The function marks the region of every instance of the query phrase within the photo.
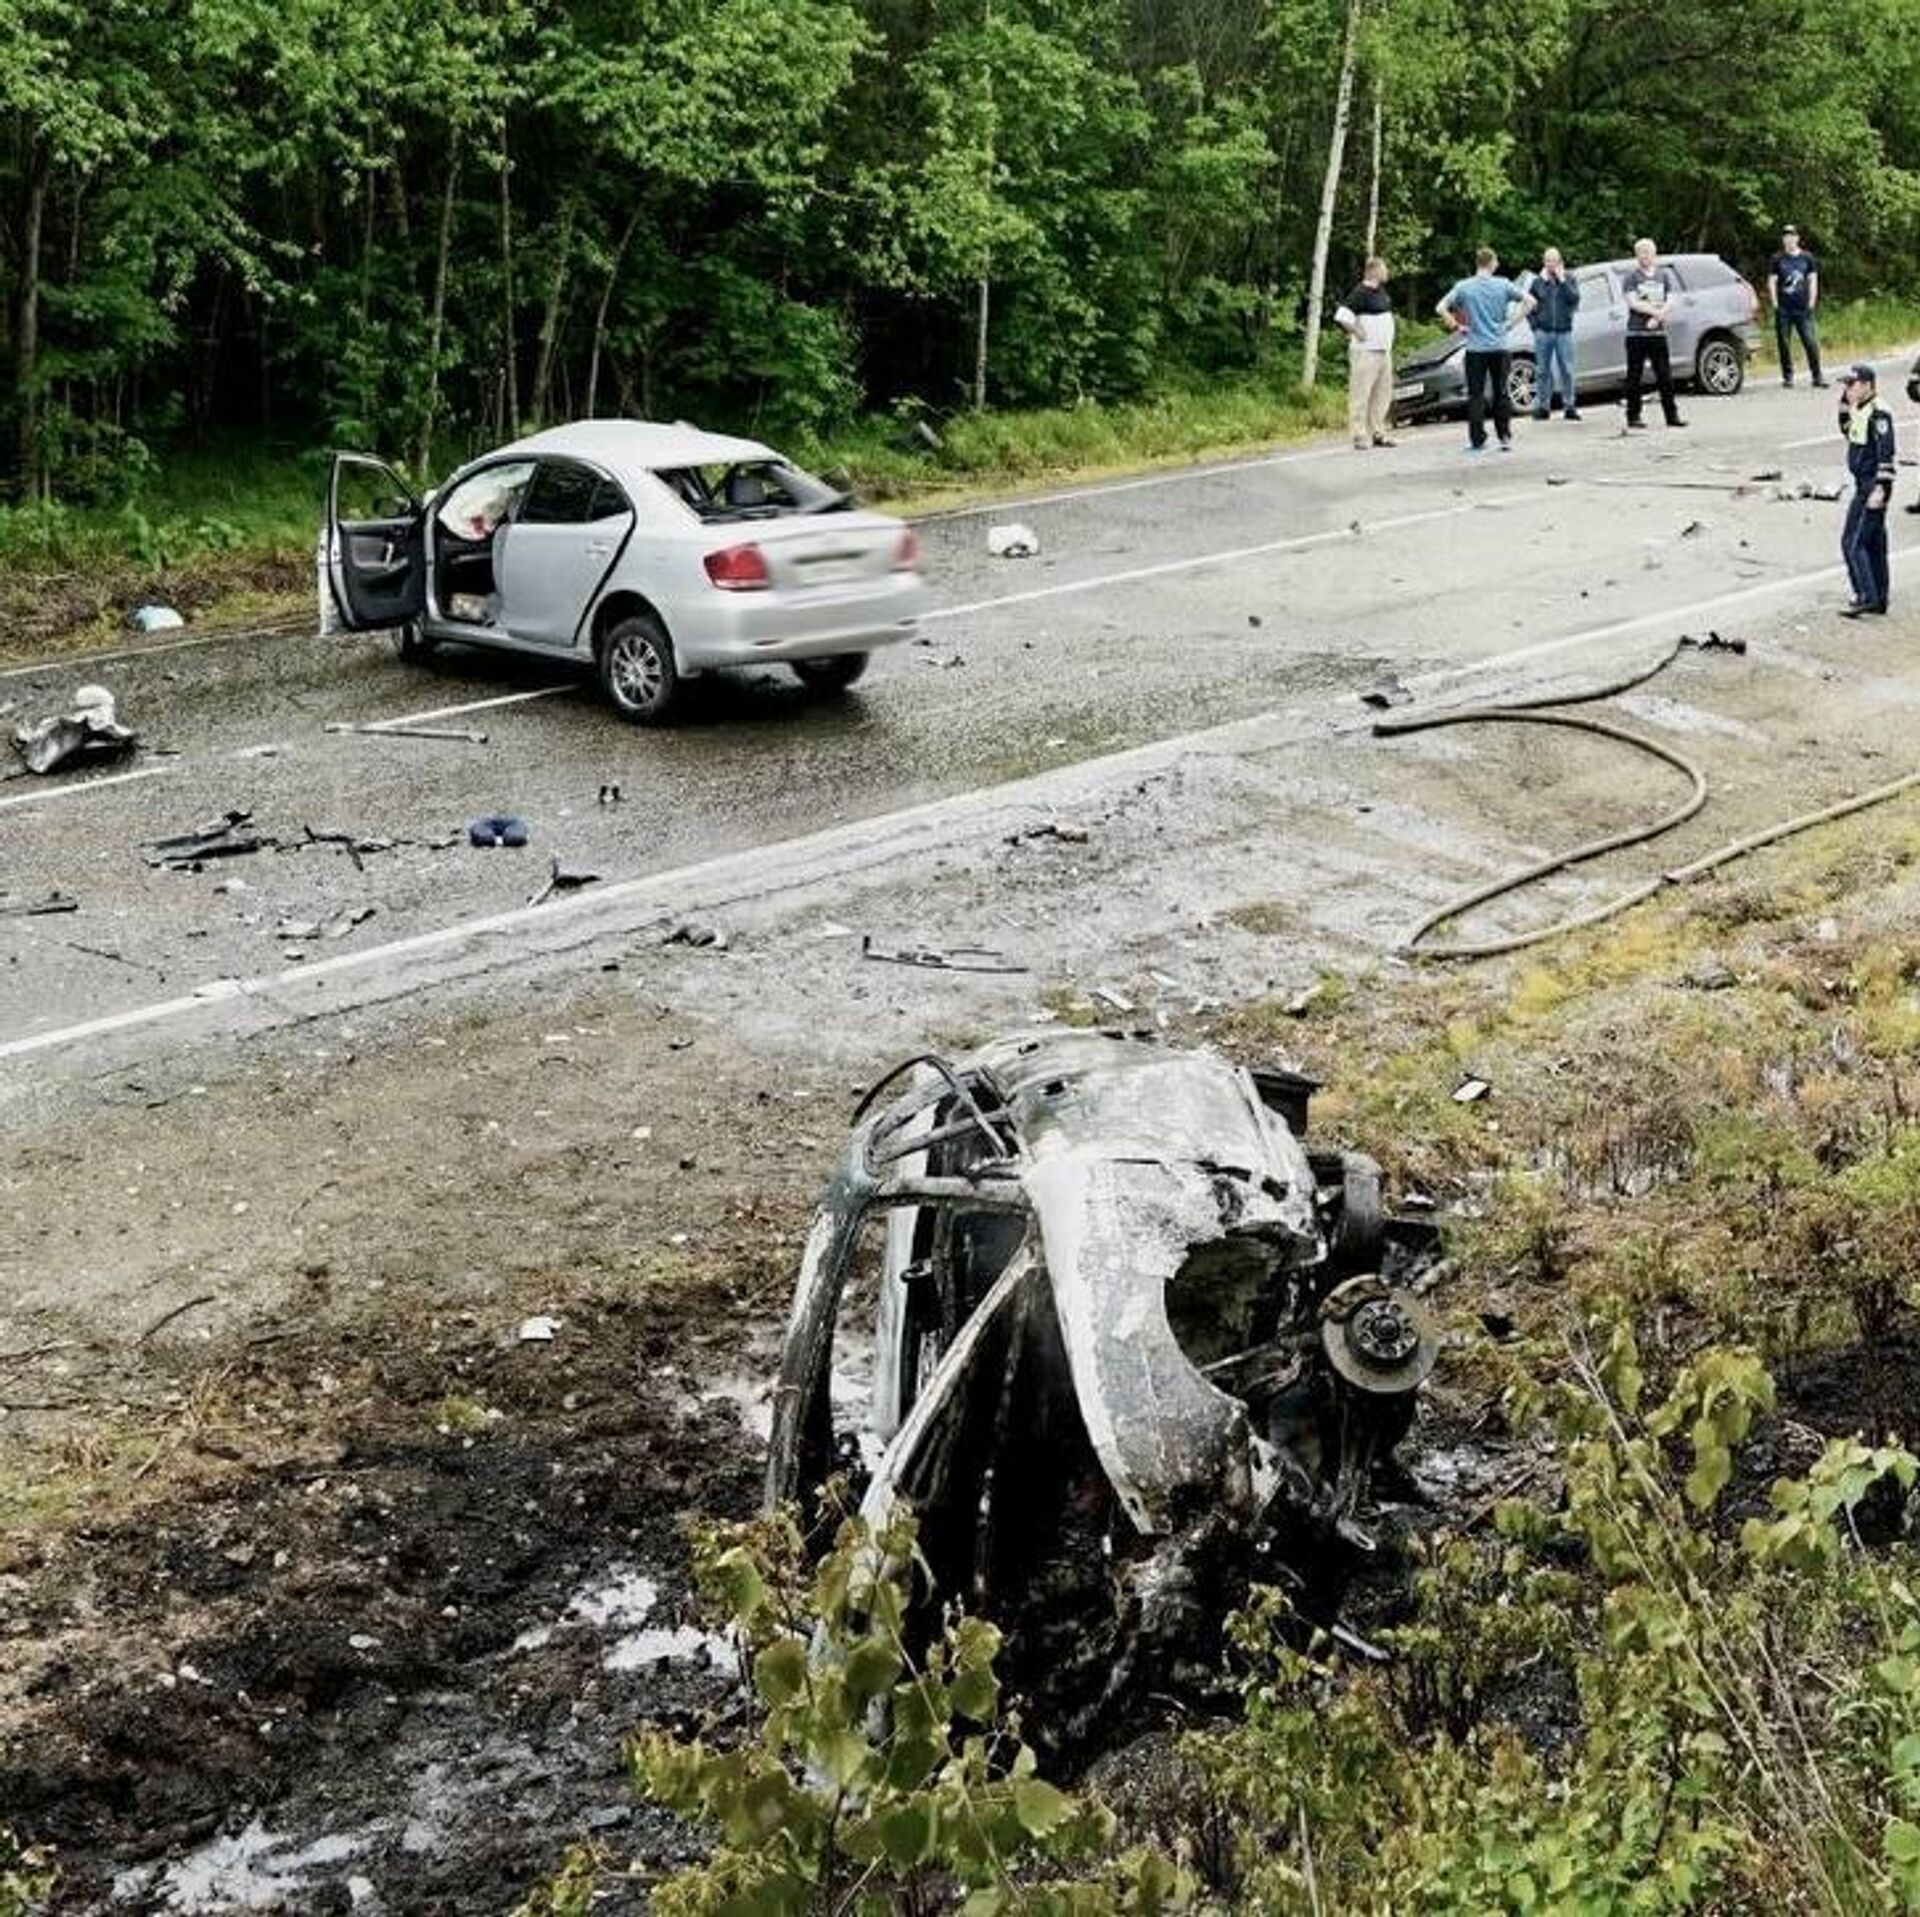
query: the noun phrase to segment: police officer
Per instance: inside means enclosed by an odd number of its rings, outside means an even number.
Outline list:
[[[1855,485],[1847,513],[1841,548],[1855,596],[1842,615],[1851,618],[1888,612],[1890,581],[1887,538],[1887,514],[1895,479],[1895,435],[1892,415],[1878,399],[1875,368],[1862,362],[1849,368],[1842,389],[1839,424],[1846,441],[1847,464]]]

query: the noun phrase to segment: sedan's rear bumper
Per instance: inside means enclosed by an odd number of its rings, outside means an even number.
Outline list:
[[[683,671],[797,660],[867,651],[911,639],[932,597],[919,573],[898,573],[883,585],[869,581],[849,591],[727,593],[716,590],[697,617],[678,620],[674,634],[676,655]]]

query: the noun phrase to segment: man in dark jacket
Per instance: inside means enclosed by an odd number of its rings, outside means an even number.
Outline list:
[[[1824,387],[1827,383],[1822,374],[1815,314],[1820,294],[1819,263],[1815,256],[1803,248],[1797,228],[1790,225],[1782,230],[1782,250],[1769,263],[1768,293],[1774,310],[1775,333],[1783,384],[1790,387],[1795,383],[1791,339],[1798,336],[1806,356],[1813,386]]]
[[[1575,379],[1573,328],[1580,301],[1579,284],[1567,274],[1560,250],[1550,247],[1543,254],[1542,267],[1529,289],[1537,304],[1529,319],[1535,342],[1535,378],[1533,419],[1545,421],[1552,407],[1556,390],[1564,390],[1564,420],[1578,422],[1579,416]]]
[[[1846,441],[1847,464],[1854,483],[1842,540],[1842,551],[1855,597],[1842,616],[1855,617],[1888,612],[1890,585],[1887,539],[1887,511],[1892,495],[1896,466],[1893,416],[1878,398],[1874,367],[1863,363],[1849,368],[1842,390],[1839,424]]]

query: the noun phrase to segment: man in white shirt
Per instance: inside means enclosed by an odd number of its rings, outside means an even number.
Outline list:
[[[1358,450],[1394,445],[1388,433],[1393,381],[1392,366],[1395,322],[1391,300],[1385,289],[1390,272],[1384,259],[1374,257],[1367,259],[1360,282],[1346,296],[1334,313],[1335,322],[1349,335],[1349,425],[1354,447]]]

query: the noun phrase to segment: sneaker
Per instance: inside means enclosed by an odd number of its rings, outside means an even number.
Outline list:
[[[1675,417],[1665,421],[1666,426],[1671,429],[1685,429],[1689,423],[1683,418]]]
[[[1909,514],[1920,514],[1920,499],[1917,499],[1913,502],[1908,504],[1903,510]]]
[[[1646,423],[1643,419],[1636,417],[1630,417],[1626,422],[1626,429],[1631,430],[1646,430]]]
[[[1877,610],[1871,603],[1856,600],[1840,610],[1840,616],[1851,619],[1857,619]]]
[[[1371,444],[1367,439],[1357,438],[1352,441],[1353,450],[1369,450]]]
[[[1826,378],[1816,376],[1811,382],[1812,386],[1817,389],[1823,389],[1828,387],[1830,383]]]
[[[1569,409],[1563,413],[1563,421],[1569,423],[1580,423],[1582,417],[1577,409]]]
[[[1398,443],[1393,437],[1385,435],[1375,435],[1372,444],[1377,447],[1386,448],[1394,448]]]
[[[1795,383],[1792,375],[1785,375],[1781,381],[1783,388],[1791,389]]]
[[[1470,443],[1463,449],[1463,454],[1467,456],[1474,456],[1483,454],[1485,450],[1484,444],[1476,444]]]
[[[1545,422],[1549,417],[1548,410],[1533,410],[1529,416],[1536,422]]]
[[[1501,438],[1498,442],[1499,451],[1503,453],[1511,453],[1513,449],[1513,441],[1509,438]]]

